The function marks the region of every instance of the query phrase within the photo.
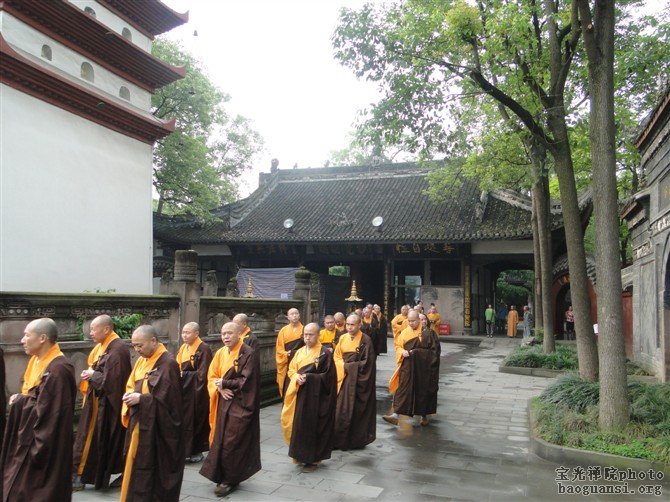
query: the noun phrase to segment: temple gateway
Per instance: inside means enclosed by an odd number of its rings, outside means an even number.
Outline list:
[[[530,198],[511,191],[499,190],[481,192],[474,181],[464,181],[453,189],[444,202],[433,202],[426,194],[428,169],[412,163],[390,165],[273,170],[260,175],[259,188],[245,199],[215,210],[216,222],[200,223],[190,218],[155,216],[154,235],[159,256],[155,257],[155,276],[161,276],[177,249],[192,249],[198,252],[198,275],[202,283],[215,272],[222,294],[230,280],[245,272],[263,270],[280,274],[281,269],[304,267],[318,275],[321,310],[330,313],[346,309],[352,281],[356,281],[358,296],[367,302],[380,304],[386,313],[397,312],[401,305],[422,300],[424,304],[435,303],[453,333],[477,333],[483,329],[482,315],[487,303],[495,303],[495,281],[502,270],[533,268],[533,252]],[[566,252],[560,206],[553,205],[551,219],[553,255],[558,258]],[[590,213],[589,200],[585,199],[582,208],[584,224]],[[238,284],[241,295],[245,293],[248,281]]]

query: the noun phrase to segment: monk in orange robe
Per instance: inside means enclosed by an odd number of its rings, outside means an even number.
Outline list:
[[[209,345],[200,338],[200,328],[197,322],[189,322],[183,326],[181,335],[184,343],[180,346],[176,358],[180,371],[184,409],[183,415],[186,462],[191,463],[200,462],[203,458],[202,452],[208,451],[210,430],[208,422],[209,408],[209,396],[207,386],[207,375],[213,355]]]
[[[255,350],[258,348],[258,338],[252,333],[250,328],[248,325],[249,319],[247,315],[243,313],[239,313],[233,317],[233,322],[238,323],[241,327],[242,331],[240,337],[243,342],[248,345]]]
[[[139,356],[126,383],[126,392],[122,398],[123,403],[121,413],[122,424],[127,428],[126,443],[126,457],[120,498],[121,502],[153,500],[164,502],[178,502],[182,483],[185,460],[184,440],[182,423],[183,405],[179,365],[159,340],[155,327],[143,324],[135,330],[132,336],[132,344]]]
[[[275,352],[277,371],[277,376],[276,380],[279,388],[279,393],[283,398],[288,382],[286,375],[288,370],[288,366],[296,351],[304,345],[303,334],[303,326],[300,320],[300,312],[295,308],[290,308],[287,313],[289,324],[283,327],[278,334],[276,344],[276,354]]]
[[[319,326],[315,323],[309,323],[304,329],[305,346],[299,349],[289,365],[287,377],[290,381],[287,389],[281,414],[281,425],[284,438],[289,447],[289,454],[297,464],[302,462],[307,470],[313,469],[320,461],[330,458],[333,446],[333,430],[337,397],[336,372],[331,350],[319,342]]]
[[[9,413],[0,458],[2,477],[2,501],[66,501],[72,498],[72,453],[74,406],[76,391],[74,368],[59,349],[57,324],[51,319],[43,318],[30,322],[26,327],[21,341],[26,353],[31,356],[25,371],[21,392],[9,398]]]
[[[214,494],[223,497],[234,491],[239,483],[249,478],[261,469],[260,452],[260,364],[257,352],[240,340],[240,325],[234,322],[228,322],[222,327],[221,336],[224,346],[216,352],[208,373],[208,389],[210,396],[210,450],[200,471],[203,476],[217,484]]]
[[[73,490],[84,489],[86,483],[93,484],[96,490],[109,487],[111,474],[122,473],[124,465],[124,451],[125,429],[121,423],[121,401],[131,369],[129,346],[114,332],[113,321],[109,315],[102,315],[94,318],[90,325],[90,338],[97,343],[88,356],[88,368],[81,372],[80,390],[84,397],[80,419],[74,445],[74,473]],[[113,483],[114,487],[120,482],[118,478]]]
[[[407,318],[409,310],[409,306],[403,305],[401,308],[401,312],[392,319],[391,324],[393,335],[394,341],[395,345],[395,341],[402,331],[404,329],[408,326],[408,322]]]
[[[334,316],[330,315],[324,316],[324,328],[320,330],[319,337],[319,343],[332,351],[337,344],[340,335],[337,332],[335,325],[335,321]]]
[[[519,320],[519,316],[517,311],[515,305],[511,305],[510,310],[508,314],[507,321],[507,336],[512,338],[516,337],[517,333],[517,327]]]

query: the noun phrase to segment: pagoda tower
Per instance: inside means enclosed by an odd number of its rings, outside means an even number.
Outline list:
[[[152,293],[152,154],[154,142],[174,131],[174,122],[160,121],[151,114],[152,92],[185,76],[185,69],[168,65],[150,54],[154,37],[185,23],[189,15],[175,12],[157,0],[3,0],[0,9],[0,291],[73,292],[111,290],[121,293]]]

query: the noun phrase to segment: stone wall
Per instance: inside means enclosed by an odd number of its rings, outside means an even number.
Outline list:
[[[202,287],[195,282],[195,274],[190,265],[197,256],[193,251],[178,252],[173,279],[166,280],[160,290],[169,294],[150,295],[84,294],[0,293],[0,346],[4,352],[6,371],[6,394],[10,395],[19,391],[22,378],[28,359],[20,342],[26,325],[32,320],[41,317],[50,317],[56,321],[59,331],[59,345],[64,353],[74,364],[76,378],[87,366],[88,355],[94,344],[89,338],[90,322],[99,315],[123,316],[138,313],[142,315],[142,323],[152,325],[158,330],[160,340],[175,355],[181,342],[181,327],[188,322],[195,321],[201,325],[201,336],[215,351],[222,346],[220,335],[221,326],[239,312],[249,315],[251,331],[258,337],[261,368],[262,404],[269,404],[279,399],[276,383],[275,343],[278,330],[287,323],[286,312],[293,307],[300,309],[303,323],[318,321],[318,301],[311,301],[310,274],[304,269],[296,273],[296,293],[293,300],[202,296]],[[133,363],[137,355],[132,350]]]

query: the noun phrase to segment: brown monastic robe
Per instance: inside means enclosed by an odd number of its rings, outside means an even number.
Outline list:
[[[441,348],[437,337],[431,329],[426,326],[419,337],[413,338],[405,343],[403,348],[411,353],[410,357],[403,359],[398,372],[399,379],[398,386],[393,399],[393,409],[395,413],[411,416],[417,415],[424,416],[436,413],[439,378],[439,369]]]
[[[74,469],[76,474],[80,473],[82,483],[94,484],[95,489],[108,488],[111,475],[122,472],[124,465],[124,452],[125,430],[121,423],[121,400],[125,390],[125,385],[131,370],[130,355],[129,348],[122,339],[116,338],[109,343],[104,351],[91,366],[94,371],[85,389],[83,406],[74,445]]]
[[[386,354],[388,350],[387,346],[388,330],[388,322],[386,318],[383,314],[380,315],[372,314],[377,317],[378,325],[376,338],[373,340],[375,352],[377,355],[382,354]]]
[[[179,367],[172,355],[165,351],[158,358],[144,379],[135,380],[134,391],[142,394],[138,405],[129,407],[129,423],[126,438],[126,449],[127,455],[131,444],[135,427],[139,426],[139,441],[128,481],[124,470],[124,484],[129,482],[126,502],[135,501],[178,502],[182,483],[185,462],[184,439],[182,432],[182,420],[183,406]],[[143,393],[143,383],[146,379],[149,393]],[[140,360],[145,358],[141,358],[136,361],[136,369]],[[133,378],[134,370],[129,378]]]
[[[299,462],[307,464],[313,463],[330,458],[333,447],[333,438],[335,414],[337,399],[337,375],[332,353],[327,347],[321,346],[317,360],[313,360],[293,371],[294,363],[290,366],[288,375],[291,380],[285,400],[285,408],[290,395],[296,394],[294,404],[295,408],[293,413],[289,448],[289,456]],[[294,382],[298,374],[306,374],[306,382],[298,387]],[[309,352],[306,346],[298,351],[293,361],[299,360],[302,352]]]
[[[250,329],[251,328],[247,327],[245,332],[241,335],[241,338],[245,344],[251,347],[252,349],[257,350],[258,346],[258,339],[253,333]]]
[[[346,334],[341,337],[334,352],[334,360],[337,368],[338,388],[338,394],[336,411],[334,448],[344,450],[362,448],[376,439],[376,373],[374,349],[371,338],[359,331],[352,340],[350,335]]]
[[[375,355],[380,354],[377,350],[379,345],[378,336],[379,321],[375,315],[371,313],[371,316],[367,318],[362,318],[361,323],[361,331],[365,334],[369,336],[372,341]]]
[[[260,365],[257,353],[250,347],[240,341],[231,351],[225,346],[218,350],[213,359],[208,376],[210,397],[210,424],[213,430],[209,452],[200,471],[203,476],[216,483],[226,483],[234,485],[246,480],[261,469],[260,452]],[[229,400],[221,399],[214,381],[223,378],[223,387],[234,391],[234,397]]]
[[[283,327],[279,332],[277,337],[275,354],[277,369],[277,381],[281,397],[283,396],[288,385],[288,379],[286,379],[286,374],[290,363],[297,350],[304,346],[303,331],[304,328],[301,322],[295,328],[289,324]]]
[[[19,394],[10,408],[0,460],[3,480],[2,501],[19,501],[61,502],[70,500],[72,495],[72,463],[73,423],[76,388],[73,365],[63,356],[58,356],[50,362],[44,371],[40,383],[29,389],[26,394]]]
[[[201,342],[189,361],[183,361],[180,366],[184,408],[183,413],[183,431],[186,456],[193,456],[209,450],[209,439],[210,429],[208,421],[209,409],[209,396],[207,386],[207,375],[213,356],[210,348],[206,343]]]

